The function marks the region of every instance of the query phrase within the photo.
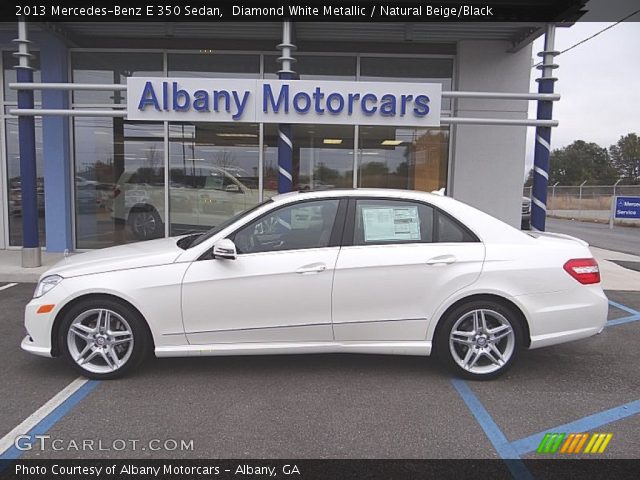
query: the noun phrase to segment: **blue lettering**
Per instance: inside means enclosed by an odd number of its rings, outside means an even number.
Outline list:
[[[360,94],[358,93],[354,93],[356,94],[349,93],[348,96],[348,115],[352,115],[353,111],[353,107],[356,100],[360,99]]]
[[[152,105],[155,109],[159,111],[161,110],[151,81],[147,81],[143,90],[138,107],[139,110],[143,110],[148,105]]]
[[[293,96],[293,106],[296,112],[301,113],[306,113],[310,110],[311,104],[311,98],[306,92],[300,92]],[[300,104],[302,99],[304,102],[304,106],[301,106]]]
[[[173,110],[178,111],[185,111],[189,110],[191,101],[190,96],[186,91],[182,89],[178,89],[178,83],[173,81],[172,88],[172,102]]]
[[[168,82],[164,81],[166,82],[163,82],[163,89],[162,87],[163,93],[163,108],[166,112],[167,111],[169,110],[168,101]]]
[[[213,109],[215,112],[219,112],[219,101],[221,97],[225,100],[225,111],[228,112],[230,111],[230,96],[228,91],[223,90],[221,91],[213,91]]]
[[[316,88],[313,94],[313,97],[315,101],[315,111],[320,114],[324,113],[324,109],[320,106],[320,102],[323,97],[324,97],[324,93],[322,93],[320,87],[316,87]]]
[[[281,106],[284,102],[284,112],[288,114],[289,98],[289,84],[283,84],[280,90],[277,101],[277,103],[275,99],[270,85],[265,83],[263,87],[263,112],[268,113],[268,104],[270,103],[272,109],[274,113],[278,113]]]
[[[245,91],[241,101],[238,94],[234,89],[233,95],[237,111],[237,113],[231,116],[233,120],[238,120],[242,115],[246,106],[250,93],[249,91]]]
[[[407,102],[412,100],[414,96],[410,95],[401,95],[401,111],[400,116],[404,116],[406,114],[406,110]]]
[[[343,110],[344,106],[344,99],[341,94],[337,93],[332,93],[327,96],[326,105],[328,111],[333,114],[338,114]],[[337,99],[338,104],[338,108],[333,108],[332,102]]]
[[[413,111],[416,116],[422,116],[420,117],[426,116],[429,112],[429,108],[428,104],[430,100],[428,96],[424,95],[417,95],[414,100],[415,106]]]
[[[203,90],[198,90],[194,93],[193,108],[197,111],[209,111],[209,96],[207,91]]]
[[[366,115],[370,115],[374,114],[377,110],[377,106],[374,105],[377,103],[377,97],[373,94],[369,93],[362,96],[361,103],[361,108]],[[371,101],[373,104],[372,108],[368,109],[367,102]]]
[[[396,97],[391,94],[384,94],[381,99],[382,103],[380,107],[380,111],[381,115],[386,116],[395,116],[396,112]]]

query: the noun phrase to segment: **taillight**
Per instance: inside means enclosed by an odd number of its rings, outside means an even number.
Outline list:
[[[119,196],[121,192],[120,187],[121,186],[117,185],[113,188],[113,190],[112,194],[114,199]]]
[[[573,259],[566,262],[563,267],[565,271],[582,284],[593,284],[601,282],[599,267],[595,259],[591,258],[583,258],[581,259]]]

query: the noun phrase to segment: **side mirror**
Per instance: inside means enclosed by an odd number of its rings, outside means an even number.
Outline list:
[[[227,238],[218,241],[214,244],[213,251],[213,257],[217,259],[235,260],[237,256],[237,251],[234,242]]]

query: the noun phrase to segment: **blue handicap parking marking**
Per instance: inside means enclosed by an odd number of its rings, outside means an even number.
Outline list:
[[[612,320],[606,322],[605,326],[608,327],[624,324],[640,320],[640,312],[633,309],[625,305],[609,300],[609,304],[614,307],[618,309],[626,312],[632,315],[620,318]]]

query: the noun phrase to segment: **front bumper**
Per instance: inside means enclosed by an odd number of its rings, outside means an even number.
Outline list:
[[[44,347],[36,345],[34,341],[31,336],[27,335],[21,342],[21,347],[23,350],[38,356],[47,357],[52,357],[51,351],[51,347]]]

